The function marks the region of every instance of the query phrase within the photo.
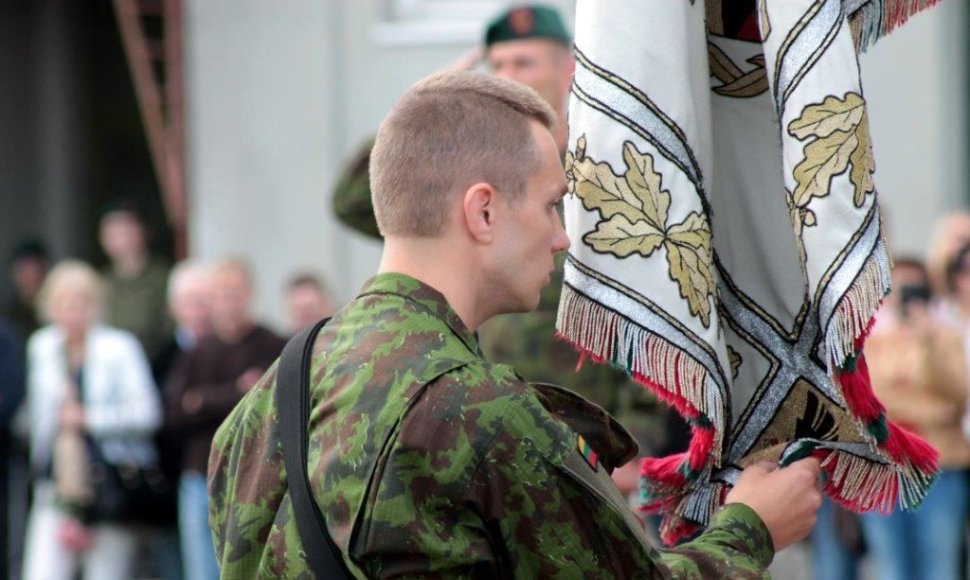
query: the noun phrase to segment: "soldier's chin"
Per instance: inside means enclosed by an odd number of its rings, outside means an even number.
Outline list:
[[[537,291],[531,298],[519,300],[504,312],[508,313],[526,313],[534,311],[539,306],[541,298],[540,294]]]

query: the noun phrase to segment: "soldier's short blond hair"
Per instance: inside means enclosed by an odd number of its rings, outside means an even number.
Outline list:
[[[375,214],[382,236],[434,237],[442,232],[454,200],[474,183],[486,182],[515,201],[523,195],[528,178],[540,168],[541,158],[528,121],[537,121],[547,128],[552,128],[557,114],[532,88],[508,80],[476,72],[451,71],[430,76],[412,86],[402,97],[380,125],[371,155],[370,180]]]

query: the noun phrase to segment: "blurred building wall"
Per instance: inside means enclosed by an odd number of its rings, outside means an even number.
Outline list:
[[[876,168],[875,182],[885,213],[891,246],[895,254],[923,257],[934,221],[947,209],[967,206],[970,190],[967,186],[968,134],[967,120],[968,98],[968,25],[970,18],[965,0],[944,0],[932,9],[913,18],[904,26],[882,40],[861,58],[864,94],[868,102]]]
[[[342,164],[374,130],[382,117],[409,83],[453,61],[478,42],[484,21],[508,2],[484,0],[294,0],[272,4],[259,0],[186,0],[186,66],[191,252],[206,259],[233,253],[250,259],[258,282],[258,312],[280,326],[283,285],[294,270],[308,268],[324,273],[340,302],[352,297],[377,266],[381,246],[341,226],[330,215],[330,192]],[[946,0],[885,39],[863,57],[864,89],[869,102],[877,165],[876,182],[888,211],[895,246],[909,252],[923,252],[930,223],[946,208],[965,203],[964,173],[967,133],[965,126],[967,17],[963,0]],[[554,2],[572,14],[572,2]]]

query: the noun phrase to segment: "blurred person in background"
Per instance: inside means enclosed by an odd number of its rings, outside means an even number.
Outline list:
[[[953,253],[945,271],[945,287],[948,292],[939,303],[935,313],[939,319],[953,327],[963,339],[965,357],[970,361],[970,243],[966,243]],[[970,438],[970,410],[965,410],[962,424],[965,437]]]
[[[185,445],[179,487],[179,524],[185,576],[188,580],[202,580],[220,578],[208,521],[208,505],[206,478],[209,450],[215,431],[241,398],[251,389],[280,353],[285,343],[283,339],[253,320],[250,310],[253,293],[251,278],[247,266],[239,260],[227,259],[215,265],[212,271],[209,317],[211,322],[211,334],[200,339],[195,347],[186,353],[171,372],[165,390],[169,427],[180,430]]]
[[[37,298],[49,267],[49,254],[46,247],[41,241],[34,239],[26,239],[16,245],[8,258],[8,270],[13,286],[13,293],[9,298],[4,310],[6,315],[20,334],[22,341],[26,341],[29,336],[40,327],[37,304]]]
[[[927,261],[926,265],[934,293],[937,297],[945,299],[951,292],[948,281],[947,268],[953,261],[958,251],[970,242],[970,211],[961,210],[951,210],[938,219],[934,225],[927,254]]]
[[[931,314],[930,305],[932,294],[930,277],[924,264],[916,259],[896,258],[892,273],[892,291],[881,308],[892,311],[869,337],[864,349],[874,391],[885,406],[888,418],[922,436],[940,452],[940,474],[918,510],[911,512],[897,511],[890,516],[874,513],[862,514],[863,533],[881,580],[953,580],[964,577],[962,563],[966,540],[968,505],[968,483],[967,470],[970,465],[970,447],[961,430],[960,422],[967,396],[968,372],[960,335]],[[951,278],[959,285],[970,270],[949,268]]]
[[[12,576],[13,540],[16,535],[22,535],[23,528],[9,516],[17,510],[13,503],[21,503],[27,498],[25,493],[21,498],[11,494],[11,489],[19,489],[16,485],[11,486],[13,445],[12,423],[24,395],[25,385],[24,355],[21,340],[13,326],[5,318],[0,318],[0,580],[5,580]]]
[[[161,422],[161,409],[146,357],[133,334],[99,324],[104,294],[102,281],[91,267],[79,261],[63,261],[50,272],[39,297],[43,313],[50,322],[31,337],[28,344],[28,400],[31,435],[31,461],[35,475],[34,502],[30,513],[24,574],[28,580],[73,579],[80,568],[84,578],[106,580],[131,578],[136,549],[135,529],[130,524],[100,520],[90,523],[85,503],[70,500],[94,492],[89,463],[84,460],[96,451],[111,463],[147,464],[155,460],[151,437]],[[66,454],[61,442],[82,440],[93,447],[74,447]],[[66,489],[84,488],[84,493],[67,495]]]
[[[106,282],[106,298],[105,319],[109,325],[132,332],[137,336],[151,361],[158,356],[171,335],[172,325],[166,305],[166,291],[169,269],[163,261],[151,255],[149,247],[149,231],[143,216],[136,205],[127,201],[116,201],[103,213],[100,223],[100,244],[110,262],[102,273]]]
[[[13,578],[19,578],[22,564],[27,511],[30,503],[28,429],[26,413],[22,403],[23,383],[4,380],[5,401],[0,401],[4,418],[3,429],[6,439],[1,445],[0,453],[5,471],[2,484],[5,488],[1,494],[7,499],[0,505],[0,516],[8,528],[1,548],[5,551],[0,557],[0,579],[6,574]],[[24,356],[26,339],[41,326],[37,300],[49,267],[49,253],[45,244],[36,238],[27,238],[16,244],[9,255],[7,263],[12,290],[4,309],[17,350]]]
[[[153,374],[160,385],[164,385],[169,374],[180,359],[188,352],[194,349],[201,339],[211,334],[212,326],[210,312],[213,289],[213,272],[209,265],[193,260],[185,260],[175,265],[170,273],[167,289],[168,310],[174,322],[174,328],[160,352],[159,356],[152,361]]]
[[[860,561],[866,550],[859,515],[843,508],[829,498],[825,497],[819,510],[816,523],[810,535],[812,563],[812,577],[816,580],[854,580],[859,577]]]
[[[175,324],[173,332],[158,354],[151,362],[152,372],[156,385],[162,390],[180,359],[195,347],[201,339],[211,333],[211,323],[209,313],[212,289],[211,269],[207,265],[193,261],[183,261],[175,265],[170,274],[167,292],[169,312]],[[153,574],[168,580],[176,580],[183,577],[182,556],[178,523],[178,510],[177,489],[181,473],[185,441],[183,432],[171,424],[171,419],[167,417],[156,437],[160,466],[172,492],[167,498],[167,517],[157,522],[152,542]]]
[[[287,286],[286,305],[289,317],[289,329],[291,333],[295,333],[332,314],[334,310],[333,305],[326,288],[320,278],[310,273],[301,273],[293,277]]]

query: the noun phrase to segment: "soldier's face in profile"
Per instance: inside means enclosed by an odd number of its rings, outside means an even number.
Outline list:
[[[558,208],[566,189],[565,175],[556,143],[550,132],[537,123],[532,122],[532,132],[542,160],[540,168],[527,181],[526,189],[521,198],[507,204],[509,218],[505,221],[498,248],[503,264],[501,271],[503,289],[507,291],[507,312],[521,312],[533,310],[538,306],[540,292],[549,282],[555,267],[555,255],[569,248],[569,240],[563,228]]]

